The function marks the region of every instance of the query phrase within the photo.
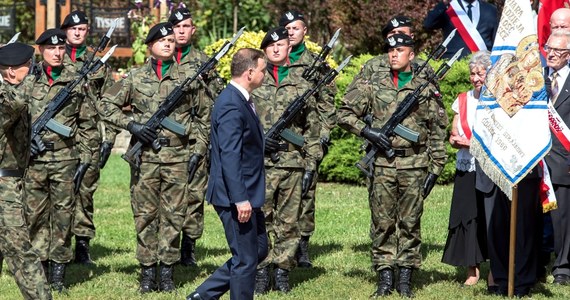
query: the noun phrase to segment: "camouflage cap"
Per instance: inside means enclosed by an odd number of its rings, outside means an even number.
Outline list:
[[[35,50],[33,47],[23,43],[18,42],[14,42],[6,45],[0,48],[0,65],[5,66],[18,66],[22,65],[27,62],[31,59],[33,55]]]
[[[279,40],[288,39],[288,32],[285,28],[280,26],[272,29],[267,32],[261,43],[260,48],[260,49],[264,49],[272,43],[279,41]]]
[[[178,8],[172,12],[168,20],[172,25],[175,25],[179,23],[184,20],[193,18],[192,17],[192,15],[190,11],[186,8]]]
[[[164,37],[170,35],[174,34],[173,27],[172,29],[172,24],[169,22],[162,22],[164,23],[159,23],[155,25],[150,29],[145,41],[145,44],[148,44],[156,40]]]
[[[77,10],[76,10],[67,15],[62,23],[60,27],[62,29],[66,29],[66,28],[82,24],[89,24],[87,16],[84,12]]]
[[[385,39],[384,51],[385,50],[386,51],[389,49],[403,46],[407,47],[411,47],[413,48],[415,43],[413,39],[409,36],[405,34],[395,34]]]
[[[412,19],[409,17],[400,15],[394,17],[389,20],[387,24],[383,27],[382,32],[382,36],[385,38],[389,32],[396,28],[403,27],[412,27]]]
[[[304,15],[300,12],[295,10],[291,10],[284,13],[279,20],[279,26],[285,26],[290,23],[297,20],[302,20],[304,23],[305,21]]]
[[[38,45],[54,45],[65,44],[66,39],[66,35],[64,31],[58,28],[51,28],[53,29],[48,29],[41,34],[35,42]]]

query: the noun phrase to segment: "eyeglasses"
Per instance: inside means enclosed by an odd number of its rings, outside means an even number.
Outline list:
[[[570,49],[556,48],[551,47],[547,45],[544,46],[544,51],[546,52],[550,52],[550,51],[554,52],[555,55],[561,55],[570,50]]]

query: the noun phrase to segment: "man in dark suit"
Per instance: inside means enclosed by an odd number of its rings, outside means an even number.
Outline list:
[[[497,9],[494,5],[478,0],[442,0],[428,13],[424,21],[424,28],[429,30],[442,29],[444,36],[448,36],[459,24],[471,34],[464,34],[465,31],[459,30],[447,47],[447,51],[444,53],[443,58],[451,58],[459,49],[464,48],[461,57],[467,56],[473,52],[486,49],[490,51],[492,48],[499,22],[498,13]]]
[[[554,284],[570,285],[570,190],[570,176],[566,162],[569,153],[557,137],[552,137],[552,147],[545,160],[551,171],[550,175],[557,201],[558,209],[551,211],[554,239],[554,250],[556,257],[553,267]],[[570,31],[566,29],[560,29],[552,32],[545,46],[548,78],[550,82],[551,95],[550,99],[554,107],[566,125],[570,125],[570,80],[568,79],[570,71],[568,64],[570,57]]]
[[[238,51],[232,59],[231,68],[232,81],[221,93],[215,103],[211,121],[211,166],[206,198],[209,203],[213,205],[223,224],[227,240],[233,256],[192,293],[188,295],[187,300],[205,299],[217,299],[229,290],[231,299],[253,299],[257,264],[268,255],[268,243],[264,215],[261,209],[265,201],[264,139],[263,129],[255,111],[255,106],[250,97],[251,92],[260,86],[263,81],[266,67],[265,56],[260,50],[245,48]]]

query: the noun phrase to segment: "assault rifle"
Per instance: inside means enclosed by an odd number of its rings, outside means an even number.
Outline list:
[[[352,56],[348,56],[336,69],[332,69],[326,74],[311,88],[306,91],[301,95],[295,98],[287,107],[277,121],[269,130],[266,134],[266,138],[269,138],[275,140],[283,139],[300,147],[304,146],[304,138],[298,135],[289,129],[288,128],[298,114],[304,107],[309,98],[323,86],[330,83],[342,70],[349,62]],[[275,164],[279,159],[277,153],[271,153],[271,159]]]
[[[312,63],[310,67],[304,70],[302,77],[307,80],[316,82],[318,79],[316,74],[324,74],[329,71],[330,67],[328,65],[325,60],[328,55],[334,46],[339,36],[341,30],[339,27],[329,42],[324,46],[319,54],[315,58]]]
[[[437,48],[432,51],[422,65],[417,69],[416,74],[420,74],[427,64],[429,60],[433,59],[438,60],[440,59],[447,49],[447,46],[451,40],[452,40],[456,33],[457,29],[454,29],[447,37],[442,44],[440,44]]]
[[[109,58],[112,54],[117,46],[115,44],[102,58],[98,59],[87,68],[79,76],[69,83],[54,96],[42,113],[32,124],[32,134],[31,139],[39,152],[31,154],[34,155],[45,152],[46,148],[41,139],[43,132],[47,129],[65,137],[71,137],[71,128],[58,122],[53,119],[57,114],[65,105],[71,97],[73,89],[85,79],[87,75],[97,72]]]
[[[398,106],[393,114],[380,130],[383,133],[389,138],[395,135],[396,127],[401,126],[400,123],[410,115],[419,102],[421,93],[430,83],[436,80],[441,80],[461,54],[463,47],[455,53],[455,54],[449,61],[441,65],[440,67],[431,78],[427,78],[427,80],[416,88],[412,93],[408,94]],[[377,154],[382,149],[372,142],[367,141],[368,144],[366,148],[368,149],[366,154],[356,165],[368,178],[372,177],[373,163]],[[395,153],[394,149],[390,148],[383,151],[386,158],[390,159],[394,157]],[[371,119],[367,121],[371,123]]]
[[[180,136],[185,134],[185,127],[167,116],[172,113],[189,90],[191,84],[201,76],[205,76],[215,67],[218,62],[229,50],[234,45],[245,29],[243,26],[234,36],[231,41],[227,41],[218,52],[207,61],[202,64],[193,76],[187,78],[168,95],[164,101],[160,105],[157,110],[144,125],[152,129],[156,132],[161,126]],[[134,167],[138,168],[140,164],[140,155],[144,144],[138,140],[122,157]],[[157,139],[150,145],[154,150],[159,151],[161,146]]]
[[[110,40],[111,36],[115,29],[119,21],[119,18],[117,18],[111,23],[111,27],[108,30],[106,34],[102,37],[97,47],[92,47],[93,52],[91,56],[86,60],[81,69],[79,72],[81,74],[85,73],[94,59],[97,52],[102,52],[107,46]]]

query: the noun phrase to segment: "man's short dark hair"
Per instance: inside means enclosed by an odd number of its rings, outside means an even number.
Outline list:
[[[242,48],[237,51],[234,55],[232,59],[231,66],[231,77],[238,77],[242,75],[246,71],[250,68],[257,68],[259,59],[265,59],[265,54],[260,50],[252,48]]]

